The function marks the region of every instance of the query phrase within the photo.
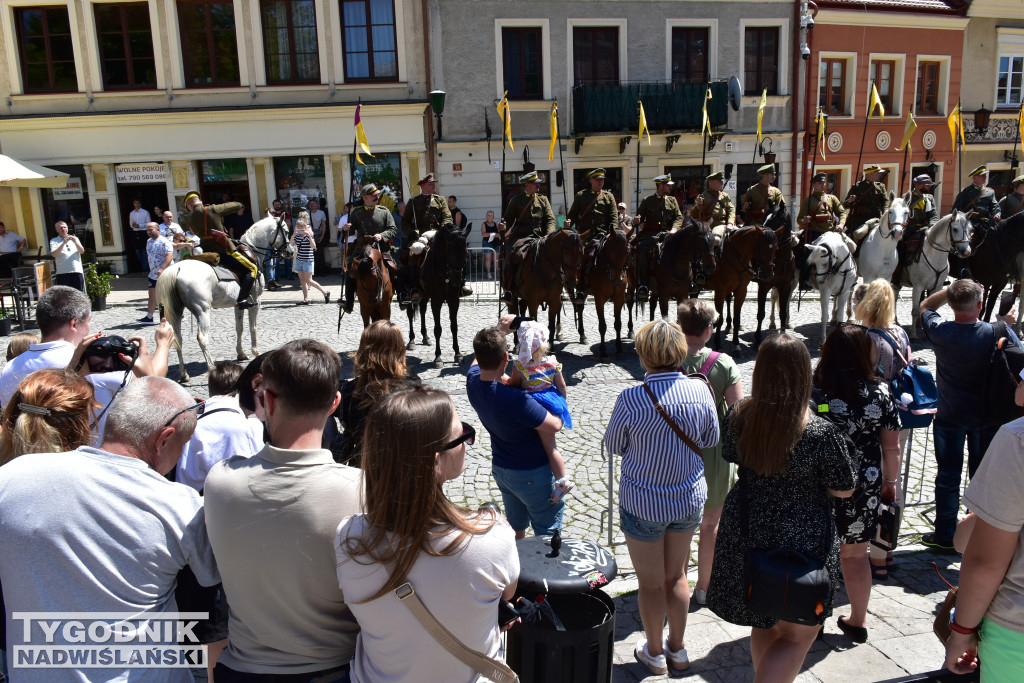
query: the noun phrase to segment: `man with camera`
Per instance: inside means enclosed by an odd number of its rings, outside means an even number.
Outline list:
[[[105,410],[124,383],[130,381],[132,376],[165,375],[173,330],[164,320],[155,332],[156,352],[151,356],[144,338],[136,337],[125,340],[119,337],[102,337],[102,332],[90,334],[91,303],[85,293],[67,286],[55,285],[41,295],[37,304],[36,318],[40,329],[41,341],[8,363],[0,374],[0,407],[10,401],[21,381],[35,370],[68,367],[81,373],[86,373],[95,390],[95,398],[100,405],[96,427],[97,434],[102,437],[106,415]]]
[[[85,291],[84,271],[80,255],[86,250],[83,245],[65,221],[58,221],[55,225],[56,237],[49,242],[49,251],[55,262],[55,283],[72,287],[81,291]]]

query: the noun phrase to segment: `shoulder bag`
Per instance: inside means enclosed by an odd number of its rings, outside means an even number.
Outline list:
[[[701,449],[676,423],[666,412],[649,386],[644,382],[642,385],[652,402],[657,412],[679,438],[692,450],[697,454],[701,454]]]

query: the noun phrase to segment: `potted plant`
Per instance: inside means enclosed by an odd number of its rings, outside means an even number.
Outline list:
[[[11,333],[13,321],[10,312],[0,302],[0,336],[7,336]]]
[[[99,311],[105,310],[106,306],[106,296],[110,293],[111,289],[110,281],[115,277],[111,272],[99,272],[95,263],[90,263],[85,266],[85,274],[86,292],[92,303],[92,310]]]

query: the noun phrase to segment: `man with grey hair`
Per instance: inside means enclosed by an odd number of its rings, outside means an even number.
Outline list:
[[[1015,320],[1013,310],[1005,316],[997,316],[997,323],[993,324],[979,320],[982,307],[982,286],[972,280],[960,279],[920,302],[921,324],[935,351],[938,394],[938,409],[933,425],[937,471],[935,482],[936,509],[934,531],[923,535],[922,543],[941,552],[955,552],[952,543],[960,500],[960,486],[965,440],[967,445],[969,476],[973,476],[1000,425],[992,416],[982,397],[989,378],[990,360],[998,340],[1006,338],[1004,349],[1012,370],[1016,373],[1022,369],[1021,357],[1024,351],[1011,329]],[[954,321],[945,321],[936,311],[947,303],[953,311]]]
[[[55,262],[55,283],[72,287],[85,292],[84,272],[80,254],[85,253],[85,248],[65,221],[58,221],[55,225],[56,237],[49,241],[49,251]]]
[[[207,535],[202,500],[196,491],[165,479],[196,426],[195,402],[185,390],[166,378],[144,377],[125,388],[110,407],[105,437],[99,449],[85,446],[68,453],[25,454],[0,467],[0,545],[18,551],[0,553],[0,580],[6,601],[7,624],[17,623],[14,613],[105,613],[101,619],[84,620],[83,635],[94,621],[137,623],[138,618],[151,618],[159,624],[162,614],[179,611],[174,592],[179,572],[188,566],[200,585],[213,586],[220,581]],[[73,629],[61,628],[46,633],[39,621],[21,621],[25,626],[8,629],[8,668],[17,671],[16,680],[48,682],[127,678],[131,671],[132,680],[175,683],[193,680],[187,668],[116,669],[22,668],[16,651],[45,645],[71,649],[83,647]],[[133,640],[116,644],[147,650],[154,644]]]

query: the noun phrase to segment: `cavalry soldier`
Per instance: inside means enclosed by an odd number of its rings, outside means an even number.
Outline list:
[[[354,208],[349,214],[349,222],[344,225],[346,252],[343,263],[346,274],[344,311],[350,313],[353,307],[356,285],[353,275],[354,261],[357,251],[353,245],[358,244],[359,238],[370,237],[376,243],[387,243],[395,237],[397,230],[392,213],[379,205],[381,190],[373,183],[364,184],[361,190],[363,204]],[[379,248],[387,266],[393,273],[397,270],[388,252],[388,247],[382,244]],[[350,244],[347,239],[348,233],[354,230],[356,241]]]
[[[575,227],[586,245],[583,260],[578,277],[577,296],[577,303],[585,302],[588,290],[587,277],[593,267],[599,245],[603,238],[618,227],[617,207],[614,196],[603,188],[606,176],[604,168],[598,168],[587,174],[590,188],[582,190],[576,194],[565,223],[566,228]]]
[[[454,230],[454,223],[446,198],[436,194],[436,179],[433,173],[429,173],[417,182],[422,192],[407,203],[401,226],[403,237],[399,258],[402,267],[401,288],[398,295],[400,305],[419,301],[420,295],[417,287],[419,278],[417,264],[412,262],[410,249],[415,241],[424,233],[441,229]],[[472,290],[463,280],[461,296],[472,296]]]
[[[1009,193],[999,201],[1000,216],[1003,221],[1007,219],[1024,209],[1024,174],[1013,179],[1011,192]]]
[[[650,268],[654,250],[659,239],[669,231],[674,232],[680,229],[683,223],[683,214],[676,199],[671,194],[673,183],[670,174],[655,176],[656,192],[642,200],[638,210],[638,216],[634,218],[634,225],[638,225],[639,229],[631,240],[636,245],[635,258],[637,287],[636,296],[639,301],[646,301],[650,295],[653,284],[650,277]]]
[[[933,183],[932,178],[926,174],[921,174],[913,178],[913,189],[905,194],[903,198],[910,210],[903,238],[897,243],[898,265],[893,277],[893,283],[899,283],[902,277],[902,270],[905,264],[915,260],[920,251],[925,234],[939,219],[934,198],[930,191]]]
[[[530,171],[519,177],[519,182],[524,185],[524,191],[514,196],[507,205],[499,225],[499,232],[502,238],[502,252],[501,284],[503,291],[502,299],[511,304],[514,297],[511,291],[518,269],[513,267],[521,264],[531,241],[556,231],[556,220],[549,199],[539,193],[539,175],[534,171]]]
[[[864,178],[852,187],[843,205],[849,210],[848,232],[853,232],[871,219],[880,218],[887,209],[889,201],[886,186],[881,182],[884,172],[882,168],[876,165],[868,165],[864,171]]]
[[[697,221],[709,223],[716,246],[720,245],[725,235],[727,230],[735,229],[735,220],[736,210],[728,193],[724,191],[725,176],[724,172],[720,171],[709,175],[706,179],[707,189],[696,198],[695,204],[690,211],[690,216]]]
[[[184,202],[185,207],[184,222],[187,229],[200,237],[200,244],[205,253],[214,252],[220,255],[219,264],[236,275],[239,282],[239,292],[236,304],[239,308],[247,308],[256,304],[248,298],[258,273],[257,265],[237,249],[233,240],[229,238],[223,224],[223,217],[233,215],[243,208],[242,203],[232,202],[205,207],[198,192],[190,191],[185,195]]]
[[[796,222],[804,230],[803,237],[805,243],[811,243],[822,234],[831,231],[843,232],[847,215],[845,209],[838,198],[825,192],[828,176],[824,173],[818,173],[811,178],[811,195],[802,201]],[[808,272],[806,265],[808,251],[800,248],[797,255],[797,265],[800,270],[802,287],[806,288]]]
[[[983,165],[971,171],[969,175],[973,182],[961,190],[954,201],[953,209],[963,212],[969,212],[973,214],[970,219],[975,232],[986,230],[992,224],[1000,219],[1000,207],[996,200],[995,193],[991,188],[987,187],[988,173],[987,167]]]
[[[776,177],[776,171],[774,163],[758,167],[759,181],[748,189],[744,196],[742,204],[744,221],[750,225],[761,225],[766,217],[771,214],[780,206],[785,206],[784,196],[780,189],[772,185]]]

